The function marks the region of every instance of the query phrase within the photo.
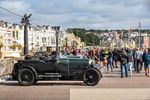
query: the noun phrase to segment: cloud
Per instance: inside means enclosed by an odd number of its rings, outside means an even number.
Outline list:
[[[22,16],[27,12],[31,11],[30,4],[23,2],[25,1],[19,0],[0,0],[0,7],[1,7],[13,12]],[[0,9],[0,20],[2,20],[14,23],[20,23],[21,19],[21,17],[17,15],[13,14],[2,9]]]
[[[24,1],[16,0],[4,0],[6,1],[3,0],[1,2],[0,0],[1,7],[8,8],[6,9],[11,10],[17,12],[22,12],[20,11],[24,12],[27,11],[30,7],[29,8],[29,4],[22,2]]]
[[[26,12],[28,13],[32,13],[31,20],[36,22],[38,24],[60,25],[67,28],[68,27],[72,27],[93,28],[121,28],[126,28],[130,26],[135,27],[136,27],[139,20],[143,23],[143,27],[148,27],[150,28],[147,23],[150,23],[149,19],[150,15],[149,10],[150,12],[150,1],[148,0],[77,0],[61,0],[63,1],[57,0],[0,0],[0,4],[5,5],[5,8],[12,9],[16,9],[16,12],[23,14]],[[0,12],[0,17],[2,16]]]

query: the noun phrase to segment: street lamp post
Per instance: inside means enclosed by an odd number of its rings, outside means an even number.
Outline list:
[[[140,28],[140,26],[138,30],[139,32],[139,48],[141,48],[141,37]]]
[[[58,37],[60,26],[53,26],[55,27],[51,27],[55,30],[56,34],[56,57],[58,57]]]
[[[24,26],[24,54],[25,56],[29,54],[28,43],[28,26],[30,23],[29,22],[29,18],[30,18],[32,14],[31,13],[28,17],[27,14],[25,14],[24,17],[23,17],[21,22]]]
[[[68,40],[69,39],[65,38],[65,48],[68,48]]]
[[[94,33],[93,36],[93,49],[95,44],[94,43]]]
[[[141,31],[140,33],[141,26],[141,22],[139,22],[138,30],[139,32],[138,31],[139,39],[139,43],[138,41],[139,45],[139,48],[141,48]]]

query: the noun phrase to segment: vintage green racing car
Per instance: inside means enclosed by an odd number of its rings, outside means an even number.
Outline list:
[[[18,81],[21,85],[27,86],[35,84],[37,81],[46,80],[56,80],[54,79],[61,80],[76,80],[83,81],[86,85],[91,86],[98,84],[98,83],[102,77],[102,75],[100,69],[96,67],[95,66],[90,59],[84,58],[78,57],[80,56],[75,56],[71,55],[67,56],[62,55],[60,56],[59,56],[55,59],[36,59],[32,59],[18,60],[15,64],[13,68],[12,74],[11,74],[13,79]]]

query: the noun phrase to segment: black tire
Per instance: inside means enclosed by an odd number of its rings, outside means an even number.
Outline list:
[[[23,70],[22,68],[18,75],[18,81],[21,85],[28,86],[34,84],[35,80],[35,76],[32,70],[25,68]]]
[[[86,85],[91,86],[97,85],[99,81],[101,78],[100,72],[96,69],[94,68],[90,68],[86,70],[83,75],[83,80]]]

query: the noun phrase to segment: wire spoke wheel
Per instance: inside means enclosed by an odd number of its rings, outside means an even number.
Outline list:
[[[93,86],[97,84],[98,84],[99,81],[101,77],[100,78],[100,74],[98,70],[94,68],[90,68],[86,70],[83,76],[83,80],[85,84],[89,86]]]
[[[18,77],[18,81],[21,85],[25,85],[25,86],[34,84],[35,80],[35,77],[33,73],[30,69],[23,69],[19,72]]]

